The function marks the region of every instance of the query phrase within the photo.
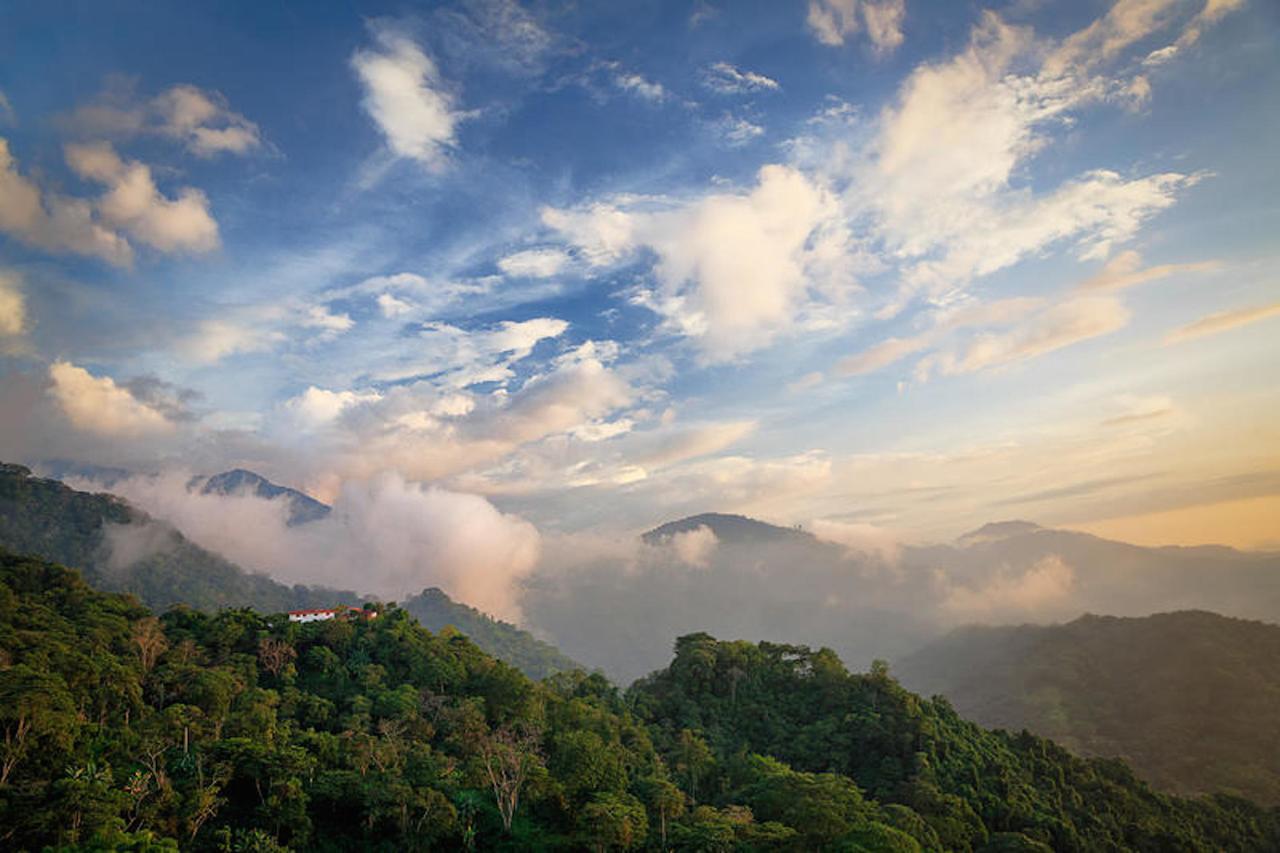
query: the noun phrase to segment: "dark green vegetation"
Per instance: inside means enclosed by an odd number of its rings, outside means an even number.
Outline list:
[[[493,618],[470,606],[454,601],[440,589],[432,587],[404,601],[399,605],[428,629],[434,632],[456,629],[489,654],[515,667],[534,680],[540,680],[557,672],[565,672],[583,668],[556,648],[512,624]]]
[[[0,546],[17,553],[32,554],[79,570],[94,588],[135,594],[147,607],[160,611],[179,604],[210,611],[226,607],[249,607],[265,612],[359,604],[363,599],[357,593],[297,585],[289,587],[261,574],[253,574],[189,541],[174,527],[150,517],[115,496],[77,491],[57,481],[33,477],[25,467],[0,463]],[[535,678],[579,666],[552,646],[519,629],[449,599],[444,592],[431,588],[405,602],[405,608],[433,631],[452,625],[469,636],[485,650]],[[275,485],[253,473],[237,470],[202,481],[204,491],[232,491],[248,488],[263,497],[289,499],[296,524],[324,516],[330,508],[296,491]]]
[[[1121,757],[1154,786],[1184,794],[1224,790],[1275,806],[1280,800],[1280,626],[1191,611],[1136,618],[1086,616],[1061,626],[977,627],[959,630],[895,664],[895,672],[907,686],[924,694],[944,694],[961,714],[984,725],[1015,730],[1027,728],[1082,754]]]
[[[0,554],[0,848],[18,850],[77,845],[98,849],[274,850],[541,849],[815,850],[1044,850],[1036,838],[1065,850],[1257,850],[1279,844],[1277,814],[1231,798],[1184,801],[1151,792],[1117,762],[1079,760],[1040,738],[989,733],[961,720],[944,704],[923,701],[901,689],[883,670],[850,676],[832,653],[797,647],[718,642],[703,634],[680,639],[674,664],[622,696],[601,677],[574,671],[536,684],[458,635],[431,634],[398,608],[384,606],[378,619],[298,624],[237,609],[211,615],[179,607],[156,619],[132,598],[92,591],[74,572],[36,559]]]
[[[794,816],[810,850],[833,843],[845,830],[837,815],[856,812],[858,802],[928,847],[952,849],[1033,850],[1048,845],[1057,850],[1179,850],[1278,849],[1280,814],[1225,795],[1189,801],[1154,792],[1118,760],[1079,759],[1051,742],[1024,732],[1016,735],[985,730],[960,718],[944,700],[926,701],[899,686],[880,663],[868,674],[849,674],[833,652],[786,645],[719,642],[703,633],[680,638],[671,667],[633,685],[628,698],[687,789],[715,797],[730,791],[750,805],[759,820]],[[790,764],[762,788],[744,782],[738,773],[763,773],[770,760],[749,757],[763,753]],[[800,789],[807,792],[799,801],[772,802]],[[803,819],[790,809],[808,809]]]

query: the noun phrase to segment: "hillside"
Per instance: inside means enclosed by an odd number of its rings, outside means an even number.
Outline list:
[[[761,772],[751,753],[766,754],[795,768],[778,771],[776,782],[756,793],[757,815],[799,814],[770,799],[804,788],[809,809],[803,820],[809,850],[830,846],[836,829],[827,804],[856,795],[876,803],[930,849],[1043,851],[1276,849],[1279,815],[1233,798],[1179,799],[1154,792],[1119,761],[1077,758],[1053,743],[1031,735],[987,731],[963,719],[944,701],[926,701],[900,687],[878,663],[869,674],[850,674],[831,651],[788,645],[719,641],[703,633],[680,637],[672,665],[633,686],[627,695],[638,715],[648,723],[656,746],[691,786],[708,792],[735,788],[742,772]],[[797,770],[812,775],[803,782],[794,778]]]
[[[539,680],[555,673],[582,669],[581,665],[564,655],[555,647],[538,639],[531,634],[509,623],[495,619],[467,605],[453,601],[448,595],[438,588],[430,588],[401,602],[400,606],[426,628],[436,633],[450,627],[464,634],[486,652],[521,670],[528,677]]]
[[[795,850],[1044,850],[1037,837],[1062,849],[1264,849],[1280,840],[1275,816],[1241,800],[1183,801],[1153,793],[1115,762],[1081,761],[1034,737],[1009,738],[960,721],[948,708],[910,696],[883,674],[851,677],[831,654],[790,647],[718,642],[704,635],[681,638],[673,665],[623,698],[601,677],[567,672],[538,685],[460,636],[433,635],[396,608],[382,607],[376,619],[300,624],[243,610],[207,614],[178,608],[157,619],[133,599],[92,591],[73,572],[46,562],[0,553],[0,724],[6,735],[0,762],[0,844],[15,851],[57,845],[95,849],[284,850],[550,849]]]
[[[1177,612],[1142,618],[1084,617],[1060,626],[976,627],[956,631],[894,665],[904,685],[925,695],[944,694],[961,714],[984,725],[1016,730],[1026,728],[1083,754],[1121,757],[1155,786],[1177,793],[1231,792],[1276,806],[1280,800],[1280,671],[1280,625],[1226,618],[1208,612]]]
[[[252,573],[194,544],[168,523],[151,518],[114,495],[79,492],[57,481],[35,477],[24,466],[0,464],[0,546],[16,553],[30,554],[81,570],[89,583],[99,589],[132,593],[148,606],[159,611],[181,603],[204,611],[236,606],[275,611],[360,603],[363,599],[356,592],[278,583],[266,575]],[[405,608],[434,631],[451,625],[472,637],[482,648],[536,678],[579,666],[556,649],[516,627],[499,622],[434,590],[405,601]],[[302,495],[246,471],[199,481],[202,489],[257,489],[264,497]],[[298,524],[322,517],[295,500]]]
[[[193,543],[168,523],[151,518],[115,496],[76,491],[57,481],[34,477],[26,467],[0,463],[0,546],[14,552],[35,555],[81,570],[92,585],[107,590],[133,593],[148,606],[160,610],[181,603],[195,608],[250,607],[272,610],[331,606],[336,603],[356,604],[360,599],[355,592],[282,585],[264,575],[251,573]]]

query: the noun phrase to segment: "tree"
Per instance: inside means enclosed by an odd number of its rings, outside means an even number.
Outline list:
[[[697,783],[706,773],[714,762],[713,755],[706,742],[689,729],[683,729],[679,736],[676,759],[676,769],[686,780],[690,796],[696,803],[697,797]]]
[[[647,820],[643,806],[635,797],[625,793],[603,792],[595,795],[580,813],[578,823],[581,836],[597,851],[601,853],[610,848],[631,849],[643,843],[647,834]]]
[[[261,666],[273,676],[278,676],[285,666],[297,658],[297,652],[287,641],[270,637],[265,637],[259,642],[258,657]]]
[[[132,638],[134,642],[138,647],[144,673],[150,673],[159,657],[169,645],[159,620],[153,616],[148,616],[134,623]]]
[[[667,850],[668,821],[680,817],[685,811],[685,796],[679,787],[666,778],[651,777],[641,781],[640,788],[650,809],[658,814],[660,844],[663,850]]]
[[[510,832],[513,819],[519,803],[520,792],[532,769],[541,765],[540,731],[537,727],[529,725],[504,725],[482,737],[480,745],[481,756],[506,832]]]

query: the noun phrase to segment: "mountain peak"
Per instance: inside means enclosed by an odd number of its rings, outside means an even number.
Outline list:
[[[290,503],[290,511],[288,524],[292,526],[317,520],[328,515],[331,510],[329,506],[298,490],[276,484],[256,472],[242,468],[237,468],[207,477],[195,477],[188,488],[197,489],[203,494],[229,495],[247,493],[271,500],[283,498]]]
[[[977,529],[968,532],[960,536],[958,541],[968,544],[995,541],[1036,532],[1046,529],[1035,523],[1023,520],[1007,520],[988,523]]]
[[[690,516],[663,524],[644,533],[641,538],[646,544],[656,544],[676,534],[691,531],[703,527],[710,529],[721,542],[729,543],[791,541],[800,537],[809,538],[810,534],[799,529],[778,526],[740,515],[709,512]]]

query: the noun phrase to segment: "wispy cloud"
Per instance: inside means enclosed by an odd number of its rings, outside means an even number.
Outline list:
[[[1174,344],[1226,331],[1280,315],[1280,302],[1235,309],[1210,314],[1171,332],[1165,338],[1165,344]]]

